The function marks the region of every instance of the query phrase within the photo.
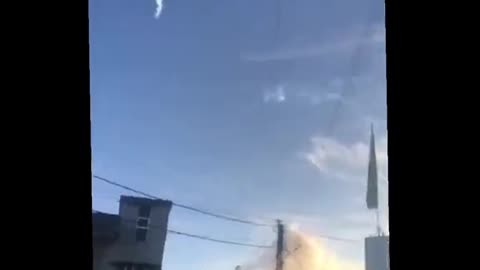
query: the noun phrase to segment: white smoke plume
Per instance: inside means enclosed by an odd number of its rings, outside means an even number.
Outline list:
[[[157,20],[160,16],[163,8],[163,0],[156,0],[156,5],[157,5],[155,13],[155,17]]]
[[[325,242],[319,240],[314,237],[294,229],[287,231],[285,245],[286,251],[284,255],[284,270],[359,270],[363,269],[363,264],[353,262],[337,257],[334,252],[328,249]],[[255,261],[251,263],[248,263],[239,267],[242,270],[268,270],[275,269],[275,250],[273,249],[263,255]]]

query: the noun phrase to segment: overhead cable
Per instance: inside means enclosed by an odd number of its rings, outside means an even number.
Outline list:
[[[234,222],[258,226],[266,226],[270,227],[274,225],[270,224],[260,223],[244,219],[235,218],[220,214],[218,214],[190,206],[173,202],[172,201],[172,205],[181,208],[196,212],[202,214]],[[107,183],[124,189],[138,194],[152,199],[162,199],[158,197],[138,190],[118,183],[109,179],[95,175],[92,176],[99,180],[103,181]]]

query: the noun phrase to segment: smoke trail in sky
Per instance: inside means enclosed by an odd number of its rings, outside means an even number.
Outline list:
[[[163,0],[156,0],[156,5],[157,5],[155,13],[155,17],[157,20],[160,16],[163,8]]]

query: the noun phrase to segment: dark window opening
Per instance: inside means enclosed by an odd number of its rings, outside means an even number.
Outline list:
[[[131,263],[127,263],[117,262],[112,264],[115,270],[160,270],[160,267],[157,265],[147,264]]]
[[[150,210],[151,210],[150,206],[140,206],[138,216],[144,218],[149,218],[150,216]]]
[[[147,218],[138,218],[137,221],[137,227],[147,228],[149,223],[149,219]]]
[[[119,263],[114,265],[115,269],[116,270],[134,270],[134,265],[129,263]]]
[[[151,209],[150,206],[140,206],[138,210],[138,216],[136,224],[136,241],[138,242],[142,242],[146,241],[146,238],[148,229],[150,214]]]
[[[137,228],[136,231],[136,241],[138,242],[142,242],[146,241],[147,232],[148,230],[144,228]]]

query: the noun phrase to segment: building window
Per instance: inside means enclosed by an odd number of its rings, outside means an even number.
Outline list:
[[[137,228],[148,228],[149,223],[149,219],[147,218],[143,218],[139,217],[137,220]]]
[[[116,263],[112,263],[113,267],[114,265],[115,270],[159,270],[160,268],[158,265],[146,264],[133,263],[123,262],[118,262]]]
[[[146,241],[146,238],[148,229],[137,228],[136,231],[136,238],[137,242],[142,242]]]
[[[139,211],[138,215],[139,217],[148,218],[150,217],[150,210],[151,210],[150,206],[141,206],[139,207]]]
[[[134,264],[130,263],[115,263],[114,265],[113,263],[115,270],[134,270]]]
[[[136,226],[136,241],[138,242],[142,242],[146,241],[147,233],[149,228],[151,207],[147,206],[140,206],[139,209],[137,221]]]

